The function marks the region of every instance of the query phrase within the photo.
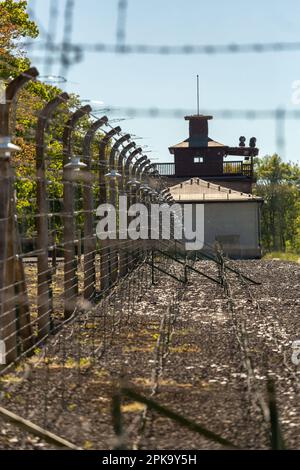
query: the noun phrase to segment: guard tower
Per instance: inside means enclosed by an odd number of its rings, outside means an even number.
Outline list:
[[[258,155],[259,150],[256,147],[256,139],[251,137],[247,147],[245,136],[240,136],[238,147],[232,147],[215,141],[208,136],[208,122],[213,116],[197,114],[197,115],[186,116],[185,120],[189,122],[189,137],[184,141],[169,147],[170,154],[174,155],[174,163],[157,163],[157,168],[161,174],[168,177],[170,186],[181,182],[189,178],[198,177],[204,180],[212,182],[228,188],[247,193],[251,193],[254,180],[253,165],[253,158]],[[230,156],[238,157],[232,161]]]

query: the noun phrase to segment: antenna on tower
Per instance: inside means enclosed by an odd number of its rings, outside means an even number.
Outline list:
[[[199,76],[197,73],[197,115],[199,115]]]

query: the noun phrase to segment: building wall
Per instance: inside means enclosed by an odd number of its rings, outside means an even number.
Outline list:
[[[234,258],[256,258],[261,256],[260,239],[260,228],[259,224],[260,216],[260,204],[256,202],[235,202],[227,203],[209,203],[205,204],[204,214],[205,222],[204,230],[205,236],[205,244],[213,245],[217,239],[222,243],[225,254]]]
[[[205,245],[203,249],[208,252],[213,251],[216,241],[220,242],[223,248],[224,254],[234,259],[251,258],[261,258],[260,235],[260,202],[214,202],[214,203],[204,203],[204,239]],[[195,207],[192,213],[195,214]]]
[[[223,175],[223,159],[224,151],[220,150],[211,149],[207,149],[201,152],[201,150],[196,148],[189,148],[187,149],[177,149],[174,153],[175,171],[176,177],[189,177],[196,176],[201,177],[215,175]],[[203,163],[194,163],[194,157],[200,156],[204,159]]]

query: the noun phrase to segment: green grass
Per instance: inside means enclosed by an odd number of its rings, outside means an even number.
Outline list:
[[[271,253],[266,253],[263,258],[265,260],[270,260],[276,258],[282,260],[280,261],[284,261],[295,262],[300,263],[300,254],[289,252],[269,252]]]

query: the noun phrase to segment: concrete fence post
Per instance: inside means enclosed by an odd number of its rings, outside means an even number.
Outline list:
[[[113,137],[121,131],[121,128],[118,126],[109,131],[101,141],[99,147],[99,204],[107,203],[107,188],[105,175],[109,170],[108,166],[109,162],[107,158],[107,151],[109,147],[110,142]],[[100,279],[100,284],[101,292],[105,292],[110,286],[111,265],[109,244],[109,240],[101,240],[100,268],[101,272]]]
[[[127,205],[126,210],[128,214],[128,201],[129,197],[128,191],[129,189],[127,185],[127,180],[125,172],[125,168],[124,163],[126,158],[126,154],[132,149],[136,147],[135,142],[131,142],[123,148],[119,155],[118,162],[118,171],[122,176],[121,184],[119,186],[119,194],[122,195],[127,196]],[[127,272],[128,256],[128,249],[129,239],[125,240],[121,240],[119,248],[119,277],[121,278],[125,276]]]
[[[122,173],[118,173],[118,163],[117,158],[120,146],[125,142],[130,139],[130,134],[126,134],[115,141],[111,149],[109,157],[109,174],[108,178],[109,194],[109,203],[116,208],[117,212],[119,207],[118,201],[119,191],[123,184],[118,184],[122,177]],[[111,267],[111,274],[110,281],[112,285],[117,281],[119,274],[118,254],[119,252],[119,241],[115,239],[114,243],[111,243],[110,251]]]
[[[96,271],[95,260],[97,243],[95,235],[94,219],[94,203],[93,184],[94,180],[92,172],[92,151],[91,147],[95,134],[102,126],[107,124],[108,119],[105,115],[92,124],[85,136],[83,142],[83,161],[87,166],[86,178],[84,180],[83,197],[84,219],[84,240],[83,244],[84,260],[84,298],[90,300],[94,300],[96,289]]]
[[[41,339],[50,333],[51,325],[51,316],[53,308],[52,301],[50,294],[50,289],[52,281],[52,271],[49,267],[49,246],[50,242],[48,232],[49,207],[48,198],[45,156],[45,133],[50,119],[58,106],[66,102],[69,98],[68,93],[62,93],[47,103],[40,113],[38,119],[36,133],[36,165],[37,187],[37,216],[36,220],[37,238],[37,278],[38,283],[37,287],[38,329],[38,338]]]
[[[73,314],[76,304],[78,293],[77,263],[75,241],[75,221],[74,217],[75,205],[75,185],[74,180],[76,170],[67,165],[71,163],[72,153],[72,137],[75,126],[79,120],[91,112],[92,109],[88,104],[75,111],[65,125],[63,135],[63,184],[64,188],[63,199],[63,216],[64,226],[63,235],[64,257],[64,312],[65,318],[69,318]]]
[[[5,102],[0,104],[0,337],[2,350],[1,359],[3,364],[13,362],[18,356],[17,343],[17,337],[21,337],[24,352],[32,346],[33,341],[28,300],[23,263],[19,256],[20,242],[16,217],[16,210],[14,190],[14,174],[11,164],[11,153],[20,149],[10,142],[10,117],[12,105],[19,90],[31,80],[38,76],[38,71],[33,67],[18,76],[7,85],[5,92]],[[16,312],[18,308],[19,321],[17,326]]]

